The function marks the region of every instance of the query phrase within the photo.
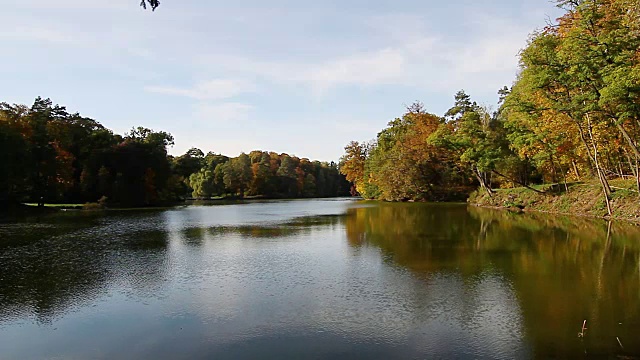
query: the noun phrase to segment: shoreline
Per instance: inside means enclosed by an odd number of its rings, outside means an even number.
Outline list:
[[[605,220],[610,221],[624,221],[635,224],[640,224],[640,199],[637,193],[624,189],[617,190],[612,194],[610,202],[613,211],[611,216],[607,214],[601,189],[594,183],[574,183],[569,186],[569,191],[550,191],[543,193],[537,193],[526,188],[496,189],[490,198],[485,192],[476,191],[470,194],[467,203],[472,206],[504,210],[517,213],[526,212],[553,214]]]
[[[0,220],[10,218],[52,214],[69,211],[76,212],[124,211],[147,210],[167,209],[175,207],[202,204],[231,203],[264,201],[283,200],[300,200],[323,199],[337,199],[344,198],[363,199],[359,197],[342,196],[303,198],[271,197],[256,196],[242,198],[238,197],[223,197],[207,199],[186,199],[182,201],[173,202],[154,205],[136,206],[101,206],[95,203],[79,204],[58,204],[48,203],[41,207],[37,206],[36,204],[26,203],[13,204],[4,208],[0,208]]]
[[[600,216],[591,214],[579,213],[575,213],[551,211],[532,209],[524,209],[500,206],[496,206],[486,205],[475,203],[466,203],[470,206],[480,208],[504,211],[513,213],[518,214],[533,214],[537,213],[539,214],[558,215],[572,217],[576,217],[588,219],[595,219],[609,221],[623,221],[631,224],[640,226],[640,219],[636,219],[617,217],[610,217],[607,215]]]

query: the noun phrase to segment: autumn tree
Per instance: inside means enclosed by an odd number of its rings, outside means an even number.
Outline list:
[[[345,153],[340,160],[340,172],[345,175],[346,179],[354,184],[354,191],[352,193],[366,194],[365,187],[365,164],[369,150],[365,144],[361,144],[356,141],[352,141],[344,148]]]
[[[357,143],[351,143],[345,148],[347,152],[341,161],[341,172],[348,175],[347,179],[354,179],[359,192],[366,197],[390,200],[443,199],[448,197],[444,184],[448,183],[456,187],[451,180],[459,176],[448,156],[448,152],[428,142],[429,137],[437,130],[444,120],[438,116],[428,113],[420,103],[413,103],[402,117],[389,122],[387,127],[379,133],[374,143],[368,149]]]

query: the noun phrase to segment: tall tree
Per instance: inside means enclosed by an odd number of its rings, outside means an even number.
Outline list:
[[[224,169],[224,181],[225,185],[240,197],[244,197],[245,191],[249,188],[252,178],[252,173],[250,159],[248,155],[243,153],[236,158],[231,159],[228,164]]]
[[[356,141],[352,141],[344,148],[345,153],[340,160],[340,172],[345,175],[347,180],[353,183],[354,189],[353,194],[358,193],[366,196],[365,185],[365,163],[367,159],[368,149],[365,144],[361,144]]]

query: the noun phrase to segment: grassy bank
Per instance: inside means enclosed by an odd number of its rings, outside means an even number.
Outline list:
[[[600,186],[597,182],[575,183],[568,184],[568,190],[561,184],[533,186],[543,194],[523,187],[511,189],[498,189],[490,196],[484,191],[479,190],[472,193],[468,199],[468,203],[480,206],[502,208],[518,211],[534,211],[604,218],[608,217],[605,203]],[[634,188],[634,182],[626,180],[612,180],[610,185],[614,187],[611,199],[611,204],[613,212],[612,218],[640,222],[640,198]]]
[[[44,206],[45,208],[60,209],[60,210],[65,209],[67,210],[72,209],[82,209],[84,205],[85,204],[61,204],[45,203]],[[36,207],[39,205],[35,203],[25,203],[24,205],[31,207]]]

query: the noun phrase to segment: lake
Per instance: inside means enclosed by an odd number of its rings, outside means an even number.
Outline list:
[[[141,359],[315,359],[466,358],[472,359],[640,357],[640,228],[631,224],[540,214],[520,214],[470,207],[464,204],[395,204],[339,199],[322,199],[195,205],[166,209],[98,212],[64,212],[0,224],[0,359],[79,359],[96,358]],[[587,329],[581,334],[584,319]]]

